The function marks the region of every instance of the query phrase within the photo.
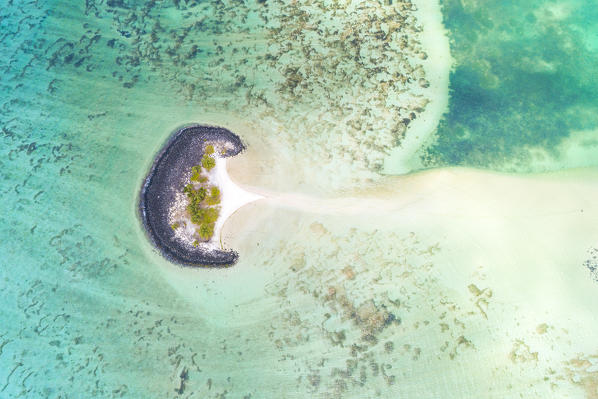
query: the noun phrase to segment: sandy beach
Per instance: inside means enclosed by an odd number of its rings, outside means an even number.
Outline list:
[[[429,237],[442,237],[450,248],[460,248],[462,258],[481,256],[486,264],[495,264],[496,280],[513,290],[513,295],[530,299],[524,288],[537,278],[547,279],[550,273],[566,273],[566,278],[576,278],[578,287],[594,288],[581,262],[588,248],[598,240],[598,233],[594,232],[594,224],[598,222],[598,205],[592,200],[598,196],[598,171],[594,169],[581,169],[541,175],[520,176],[501,174],[461,168],[433,170],[399,177],[387,178],[383,182],[348,197],[332,198],[316,198],[301,194],[262,192],[266,197],[242,190],[241,200],[226,206],[231,210],[237,207],[236,213],[228,210],[229,217],[222,230],[223,240],[232,247],[246,248],[255,231],[266,231],[258,225],[274,212],[292,215],[299,212],[317,218],[331,219],[345,227],[367,225],[374,220],[376,226],[408,232],[414,231]],[[460,273],[471,273],[478,265],[468,261],[450,272],[464,268]],[[242,255],[237,269],[241,269],[248,264]],[[261,197],[259,204],[242,206]],[[281,237],[262,237],[262,239],[276,240]],[[586,291],[586,298],[596,296]],[[233,183],[230,190],[239,190]]]
[[[265,197],[256,193],[250,192],[243,189],[233,182],[229,176],[227,169],[227,158],[219,156],[215,154],[216,165],[209,175],[210,179],[210,183],[216,186],[220,189],[221,196],[220,209],[220,214],[214,228],[214,235],[212,240],[221,245],[221,230],[227,219],[240,208],[249,203]]]

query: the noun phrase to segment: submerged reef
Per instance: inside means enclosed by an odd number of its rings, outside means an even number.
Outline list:
[[[584,262],[584,266],[589,270],[591,276],[594,281],[598,282],[598,248],[592,248],[588,250],[589,258]]]
[[[230,3],[213,0],[204,1],[144,2],[89,0],[71,11],[74,19],[83,14],[89,31],[79,37],[64,35],[48,51],[50,60],[46,67],[52,71],[71,67],[74,72],[110,68],[108,79],[132,92],[162,83],[185,101],[206,111],[234,115],[242,120],[258,120],[267,141],[304,154],[304,165],[317,163],[328,172],[319,175],[322,181],[310,177],[313,185],[327,191],[333,183],[329,177],[338,170],[344,170],[347,180],[373,178],[382,167],[387,154],[402,143],[410,123],[421,115],[435,92],[424,67],[430,65],[429,50],[422,45],[423,27],[417,17],[417,4],[411,0],[391,1],[371,0],[359,2],[263,1]],[[307,177],[296,173],[280,179],[297,185]],[[296,131],[302,131],[301,140],[297,140]],[[55,82],[51,88],[60,87],[61,82]],[[216,85],[220,95],[213,95]]]
[[[448,112],[438,127],[436,142],[428,148],[422,158],[426,167],[451,166],[456,165],[510,172],[538,172],[559,169],[563,166],[580,166],[580,155],[574,156],[567,160],[567,142],[575,132],[595,130],[598,126],[597,97],[598,81],[586,77],[597,75],[598,53],[594,46],[588,46],[589,29],[598,14],[579,4],[563,3],[562,13],[555,12],[558,8],[548,2],[536,1],[525,2],[465,2],[457,0],[442,0],[446,26],[451,38],[451,53],[457,63],[450,76],[451,99]],[[592,140],[582,140],[579,147],[592,149],[594,145]]]
[[[181,215],[176,216],[177,222],[171,222],[179,210],[184,213],[189,207],[187,198],[184,194],[190,185],[189,181],[200,183],[197,168],[209,158],[216,146],[220,157],[230,157],[238,154],[245,148],[238,136],[225,128],[202,125],[192,125],[181,128],[174,133],[157,155],[141,189],[139,207],[140,216],[149,238],[165,258],[175,263],[186,266],[225,267],[234,264],[238,258],[238,254],[232,250],[219,249],[216,244],[210,241],[212,234],[202,234],[201,229],[208,228],[200,225],[199,236],[205,239],[201,244],[194,237],[196,230],[193,225],[193,211],[186,227],[184,221],[180,222]],[[204,209],[216,210],[216,208],[209,208],[210,202]],[[209,173],[213,166],[206,168]],[[213,223],[207,225],[213,228]]]

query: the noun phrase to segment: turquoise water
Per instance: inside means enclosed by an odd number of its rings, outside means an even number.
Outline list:
[[[426,153],[427,165],[459,165],[520,172],[552,170],[566,167],[596,164],[597,92],[598,38],[595,25],[598,15],[590,3],[582,1],[553,2],[531,1],[520,3],[498,1],[470,2],[443,0],[445,24],[450,31],[452,54],[456,62],[450,78],[451,99],[450,108],[438,130],[438,140]],[[585,154],[567,154],[572,141],[585,142],[579,145],[588,149]],[[592,132],[580,137],[574,133],[581,131]]]
[[[475,175],[425,175],[416,183],[378,174],[385,156],[410,132],[405,127],[426,108],[426,88],[421,31],[409,4],[388,2],[147,2],[118,0],[75,2],[43,1],[5,1],[0,9],[0,142],[0,306],[0,398],[184,398],[497,397],[595,397],[598,381],[594,341],[596,286],[583,266],[596,242],[595,174],[563,175],[567,183],[496,178],[496,186],[531,192],[498,204]],[[547,10],[553,3],[445,2],[443,11],[454,60],[449,108],[428,151],[430,165],[457,165],[523,172],[595,165],[595,14],[587,2],[564,3],[563,15]],[[240,135],[250,147],[237,179],[250,186],[306,196],[301,206],[282,205],[274,199],[242,209],[230,220],[230,244],[241,252],[241,263],[227,271],[187,271],[168,264],[150,246],[136,217],[137,192],[156,151],[175,128],[189,122],[222,124]],[[551,234],[539,235],[531,226],[549,223]],[[542,208],[540,197],[555,200]],[[418,205],[420,188],[427,199]]]

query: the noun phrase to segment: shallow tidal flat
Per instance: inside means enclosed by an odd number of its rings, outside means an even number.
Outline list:
[[[388,179],[387,183],[362,190],[350,199],[302,199],[298,208],[286,194],[283,201],[273,197],[243,208],[232,217],[223,233],[240,252],[240,261],[233,273],[192,277],[184,271],[163,270],[172,284],[208,315],[216,328],[231,328],[236,322],[243,331],[247,330],[246,316],[268,327],[262,336],[264,356],[304,371],[306,377],[299,382],[288,375],[285,383],[324,396],[367,394],[373,385],[387,396],[439,397],[445,395],[474,396],[481,391],[488,397],[583,395],[584,384],[595,380],[592,334],[598,321],[591,310],[597,303],[595,284],[583,264],[593,243],[598,211],[592,199],[598,189],[598,176],[595,171],[578,171],[542,176],[512,176],[461,169],[448,169]],[[228,307],[235,318],[219,320],[218,312]],[[532,387],[525,387],[523,381],[540,381]],[[218,304],[216,312],[203,304]],[[204,284],[204,289],[192,290],[195,284]],[[272,320],[271,311],[279,316]]]
[[[425,113],[433,93],[445,93],[450,61],[434,58],[422,37],[427,31],[410,2],[333,4],[304,2],[159,2],[93,1],[65,4],[40,1],[33,3],[8,2],[1,10],[1,67],[0,226],[0,398],[118,397],[135,398],[398,398],[505,398],[596,397],[598,349],[595,344],[597,292],[591,273],[597,240],[597,175],[593,169],[564,171],[549,175],[512,175],[448,168],[397,176],[379,175],[386,155],[412,133],[434,138],[429,131],[418,132],[412,121]],[[224,244],[240,252],[237,266],[220,270],[184,270],[156,254],[136,216],[140,183],[169,134],[187,120],[226,127],[246,141],[248,150],[228,164],[232,180],[267,198],[239,209],[222,228]],[[425,64],[433,61],[446,68],[433,78]],[[459,14],[444,15],[447,22],[459,21]],[[404,165],[418,164],[410,151]]]

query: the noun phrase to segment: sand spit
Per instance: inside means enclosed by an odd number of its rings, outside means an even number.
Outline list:
[[[151,241],[164,257],[175,263],[186,266],[226,267],[234,264],[239,257],[235,251],[222,248],[218,238],[225,219],[246,203],[259,198],[259,196],[246,193],[232,182],[226,173],[226,158],[235,156],[245,149],[239,137],[228,130],[220,127],[200,125],[190,125],[177,130],[167,142],[157,156],[143,184],[140,195],[139,210],[144,227]],[[185,198],[181,188],[188,182],[191,168],[200,163],[207,143],[215,143],[219,148],[220,153],[216,157],[217,166],[210,173],[210,182],[219,186],[221,190],[221,213],[216,225],[214,236],[211,240],[200,245],[193,245],[193,240],[189,239],[190,235],[185,233],[188,228],[175,229],[171,227],[172,214],[184,212]]]
[[[227,171],[227,158],[222,156],[216,155],[216,165],[210,177],[211,182],[220,188],[222,200],[220,206],[220,216],[215,226],[213,240],[220,240],[220,234],[223,226],[227,219],[240,208],[246,204],[255,201],[264,197],[264,196],[244,190],[234,183],[230,178]]]
[[[397,174],[404,174],[424,168],[421,158],[423,152],[435,139],[436,128],[444,113],[448,111],[449,93],[449,75],[454,62],[451,56],[448,33],[443,23],[441,7],[438,1],[424,1],[418,0],[413,2],[416,7],[415,16],[423,28],[421,36],[421,44],[428,57],[422,63],[428,85],[414,88],[414,93],[421,95],[429,100],[425,108],[418,117],[409,124],[404,138],[399,145],[391,150],[389,155],[385,160],[383,173],[388,175]]]

